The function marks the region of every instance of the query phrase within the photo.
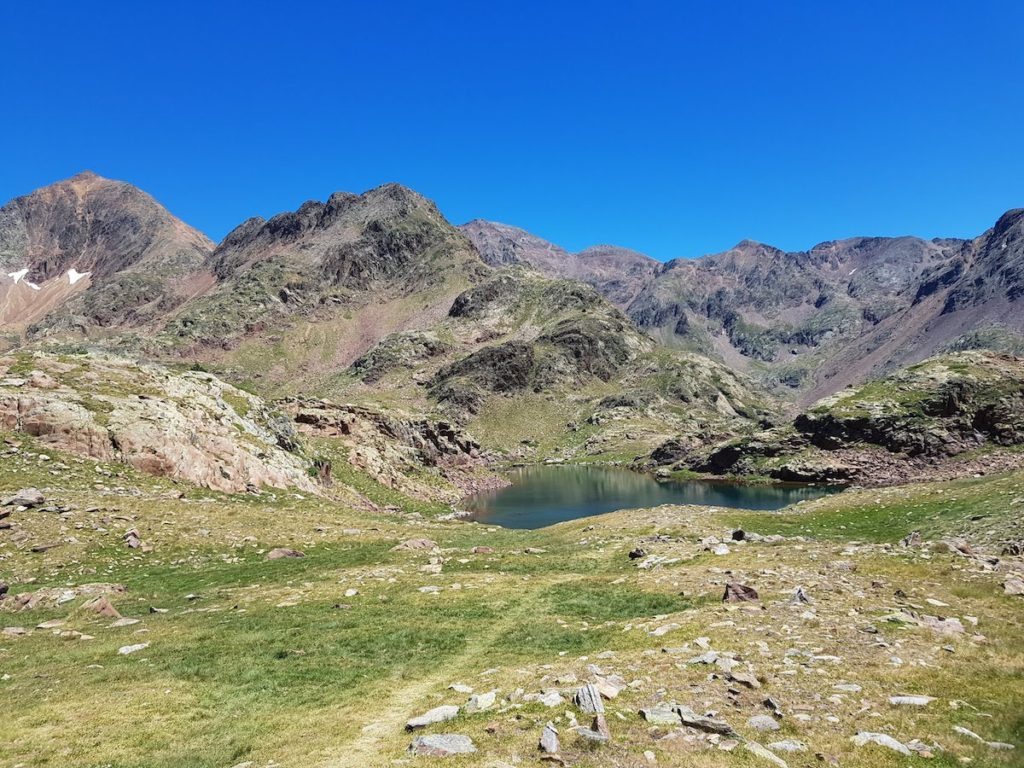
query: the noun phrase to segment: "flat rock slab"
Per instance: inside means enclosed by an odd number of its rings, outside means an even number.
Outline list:
[[[431,709],[423,714],[408,720],[405,727],[410,731],[414,730],[453,719],[459,714],[460,707],[453,705],[444,705]]]
[[[785,739],[767,744],[767,748],[776,752],[784,752],[791,753],[807,751],[807,745],[802,741],[791,739]]]
[[[421,756],[442,758],[462,754],[471,754],[477,751],[472,741],[468,736],[456,734],[419,735],[414,739],[409,748],[409,752],[415,755]]]
[[[913,756],[912,751],[905,745],[894,738],[886,734],[871,732],[861,732],[851,738],[851,740],[856,746],[860,747],[870,744],[875,744],[897,752],[906,756]]]
[[[683,725],[710,733],[718,734],[733,737],[738,735],[730,725],[725,721],[698,714],[687,706],[679,705],[675,709]]]
[[[898,695],[889,697],[889,704],[896,706],[925,706],[936,700],[934,697],[919,695]]]
[[[488,709],[494,705],[496,701],[496,691],[491,691],[484,693],[478,694],[471,696],[465,707],[466,714],[470,714],[483,711]]]
[[[784,760],[773,753],[757,742],[752,741],[748,741],[743,744],[745,750],[767,762],[772,764],[780,768],[788,768],[788,764]]]
[[[149,643],[141,643],[121,647],[117,652],[121,655],[129,655],[145,649],[149,647]]]
[[[670,726],[678,726],[682,723],[680,717],[676,709],[676,705],[668,703],[660,703],[653,707],[639,710],[641,715],[648,723],[655,725]]]
[[[758,731],[764,732],[769,731],[777,731],[781,727],[777,721],[770,715],[757,715],[748,719],[747,724],[752,728]]]
[[[37,488],[26,488],[18,491],[13,495],[0,500],[0,506],[8,506],[25,507],[29,508],[41,505],[45,502],[45,497]]]

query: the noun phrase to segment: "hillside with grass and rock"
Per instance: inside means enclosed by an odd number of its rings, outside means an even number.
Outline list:
[[[677,440],[668,441],[651,455],[655,463],[722,475],[768,476],[777,480],[869,484],[891,484],[918,479],[963,476],[1013,468],[1020,465],[1024,443],[1024,362],[1016,357],[978,351],[953,353],[924,361],[889,376],[824,398],[785,424],[713,446],[690,447]]]
[[[502,768],[527,765],[727,768],[1019,766],[1024,752],[1024,364],[1021,211],[1011,211],[979,239],[853,238],[790,254],[749,240],[722,254],[661,264],[631,250],[602,245],[574,254],[515,227],[477,220],[456,228],[430,200],[396,183],[308,202],[293,211],[245,221],[215,245],[136,188],[86,173],[19,198],[0,209],[0,732],[0,764],[30,768],[247,768],[444,765]],[[618,472],[661,491],[698,478],[723,489],[796,481],[808,497],[775,511],[666,503],[521,530],[488,523],[463,502],[499,492],[520,465],[541,472]]]

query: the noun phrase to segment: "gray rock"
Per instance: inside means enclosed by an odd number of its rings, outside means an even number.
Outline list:
[[[496,700],[496,691],[489,691],[491,692],[482,693],[471,696],[464,708],[466,713],[470,714],[483,711],[493,706]]]
[[[776,731],[780,729],[779,723],[770,715],[757,715],[748,719],[747,723],[750,727],[762,732],[771,731]]]
[[[748,741],[743,744],[744,749],[754,755],[780,768],[789,768],[786,762],[757,742],[752,741]]]
[[[812,600],[803,588],[798,586],[795,589],[790,601],[791,604],[809,604],[813,602]]]
[[[573,698],[574,703],[578,709],[587,714],[604,714],[605,710],[600,694],[596,686],[588,683],[577,690]]]
[[[936,700],[934,697],[919,695],[898,695],[889,697],[889,704],[896,706],[925,706]]]
[[[988,741],[976,733],[962,726],[953,726],[954,732],[980,742],[993,749],[1000,750],[1011,750],[1015,749],[1015,745],[1002,742]]]
[[[1024,595],[1024,578],[1017,575],[1012,575],[1007,577],[1003,584],[1004,590],[1004,594],[1011,596],[1019,596]]]
[[[675,709],[680,718],[682,724],[705,732],[712,733],[734,737],[738,735],[730,725],[723,720],[717,719],[703,715],[699,715],[686,705],[678,705]]]
[[[407,721],[406,726],[406,730],[411,731],[431,725],[453,719],[459,714],[460,708],[454,705],[444,705],[432,709],[422,714]]]
[[[476,747],[468,736],[456,734],[437,734],[435,735],[424,735],[415,737],[409,748],[409,752],[418,756],[437,757],[443,758],[455,755],[476,753]]]
[[[767,748],[776,752],[786,752],[791,753],[808,751],[805,743],[794,739],[785,739],[767,744]]]
[[[673,726],[678,726],[681,722],[680,716],[676,710],[676,704],[662,702],[650,708],[641,709],[640,714],[647,722],[654,725]]]
[[[552,722],[548,722],[545,727],[540,738],[539,745],[540,750],[548,754],[557,754],[560,750],[560,746],[557,730]]]
[[[599,714],[595,716],[590,727],[579,726],[574,729],[577,734],[583,738],[592,742],[604,743],[610,741],[611,735],[604,716]]]
[[[403,541],[391,549],[394,551],[401,551],[405,550],[412,551],[420,551],[425,550],[430,551],[438,549],[438,545],[434,541],[424,538],[412,539]]]
[[[0,501],[0,506],[17,506],[30,508],[42,505],[46,501],[44,496],[37,488],[25,488],[18,491],[14,494]]]
[[[851,738],[851,740],[856,746],[860,747],[870,744],[875,744],[897,752],[906,756],[912,756],[912,751],[905,745],[894,738],[886,734],[871,732],[861,732]]]
[[[906,536],[901,540],[901,546],[915,548],[922,546],[922,538],[920,532],[915,530]]]
[[[728,674],[728,679],[732,682],[738,683],[752,689],[757,689],[761,688],[761,684],[755,675],[749,673],[737,672],[732,672]]]

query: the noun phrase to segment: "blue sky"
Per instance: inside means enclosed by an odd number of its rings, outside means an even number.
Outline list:
[[[849,235],[975,236],[1007,209],[1024,205],[1024,2],[913,1],[672,3],[530,2],[263,3],[259,2],[41,2],[4,4],[0,12],[0,201],[85,169],[135,183],[216,240],[248,216],[294,209],[305,200],[397,180],[427,195],[457,224],[477,216],[512,223],[573,249],[604,242],[625,245],[663,259],[719,251],[749,237],[792,250]]]

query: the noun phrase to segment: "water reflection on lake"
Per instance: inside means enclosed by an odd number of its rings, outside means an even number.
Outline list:
[[[778,509],[803,499],[812,499],[834,491],[830,488],[789,485],[755,485],[714,481],[660,482],[648,475],[617,468],[582,466],[536,466],[516,469],[508,473],[513,485],[498,490],[477,493],[464,500],[460,506],[472,513],[473,519],[510,528],[538,528],[560,522],[623,509],[649,507],[665,504],[688,504],[760,510]]]

